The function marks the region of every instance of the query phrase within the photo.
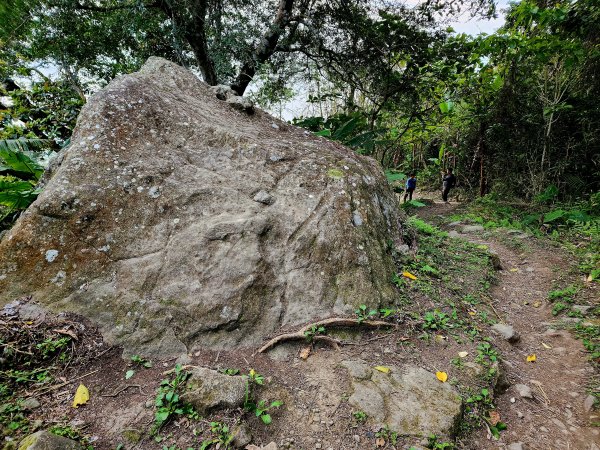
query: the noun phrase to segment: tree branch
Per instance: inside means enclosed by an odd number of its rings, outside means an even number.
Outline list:
[[[256,73],[258,67],[269,59],[276,51],[278,42],[289,22],[294,4],[294,0],[280,0],[278,10],[269,30],[265,34],[262,38],[260,44],[253,54],[251,59],[243,64],[235,81],[231,87],[239,95],[243,95],[244,92]]]

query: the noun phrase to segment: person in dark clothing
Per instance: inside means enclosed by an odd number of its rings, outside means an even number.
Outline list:
[[[450,168],[448,168],[446,173],[443,177],[443,183],[442,198],[444,202],[448,203],[448,196],[450,189],[454,187],[456,183],[456,178],[454,174],[452,172],[454,171]]]
[[[414,173],[409,175],[411,176],[407,179],[406,184],[406,191],[404,197],[404,202],[407,202],[407,196],[411,202],[413,193],[416,188],[417,181]]]

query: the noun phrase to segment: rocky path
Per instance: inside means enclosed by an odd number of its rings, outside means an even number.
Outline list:
[[[450,235],[488,246],[491,251],[497,253],[503,267],[498,276],[498,282],[491,290],[492,303],[501,322],[512,327],[521,338],[515,344],[498,339],[505,373],[511,387],[496,398],[497,411],[508,426],[500,441],[489,440],[485,433],[466,446],[473,449],[570,449],[595,450],[600,448],[600,429],[592,424],[600,421],[598,414],[592,410],[593,397],[586,393],[586,386],[595,375],[593,368],[587,360],[582,344],[552,314],[552,304],[547,301],[549,291],[555,288],[553,283],[568,267],[571,262],[568,255],[560,249],[531,237],[493,233],[456,223]],[[434,222],[452,213],[459,205],[435,203],[418,214],[424,218]],[[535,363],[526,361],[529,355],[536,355]],[[587,296],[593,299],[598,291]]]

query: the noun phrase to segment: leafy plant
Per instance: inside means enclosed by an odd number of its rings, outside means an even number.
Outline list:
[[[391,430],[388,425],[385,425],[374,435],[378,438],[385,439],[383,440],[389,441],[394,447],[397,443],[398,439],[398,433],[394,431]]]
[[[241,372],[240,371],[239,369],[229,368],[222,368],[224,369],[219,369],[219,372],[222,373],[226,375],[233,376],[237,375]]]
[[[246,377],[246,384],[244,405],[244,409],[249,412],[254,413],[264,424],[268,425],[272,422],[272,418],[269,412],[272,408],[277,408],[283,405],[283,402],[277,400],[273,401],[267,406],[267,400],[261,400],[257,402],[254,400],[255,394],[255,386],[264,386],[264,377],[256,372],[253,368]]]
[[[163,379],[159,386],[155,400],[155,418],[152,431],[154,435],[175,415],[180,415],[184,414],[192,408],[188,405],[184,405],[180,398],[180,393],[184,386],[186,381],[191,374],[183,370],[181,365],[177,364],[174,370],[172,378]]]
[[[211,445],[215,444],[219,447],[225,450],[229,450],[234,437],[230,430],[229,426],[220,422],[210,422],[211,431],[215,437],[207,440],[204,440],[201,445],[199,450],[204,450],[208,449]]]
[[[278,400],[272,401],[267,407],[267,402],[264,400],[260,400],[257,405],[254,412],[256,417],[260,418],[262,422],[266,425],[272,424],[272,418],[268,411],[274,408],[277,408],[283,405],[283,402]]]
[[[361,304],[355,311],[356,316],[357,314],[357,319],[358,323],[361,323],[366,320],[370,320],[371,319],[377,315],[377,310],[368,310],[367,306],[363,304]]]
[[[568,309],[568,306],[565,304],[561,302],[556,302],[558,303],[555,303],[552,310],[552,314],[555,316],[556,316],[566,309]]]
[[[352,413],[353,416],[358,423],[362,423],[366,421],[368,417],[368,416],[364,411],[360,410]]]
[[[308,342],[312,342],[314,337],[314,336],[319,335],[325,334],[326,330],[325,327],[321,326],[317,327],[318,326],[312,326],[310,329],[305,331],[304,334],[305,337]]]
[[[455,448],[454,444],[449,442],[442,442],[440,441],[438,436],[434,434],[431,434],[428,438],[427,448],[434,450],[451,450]]]
[[[434,310],[433,312],[430,311],[426,312],[423,318],[422,328],[425,330],[430,330],[435,331],[444,330],[451,327],[450,320],[450,316],[447,314],[438,310]]]
[[[498,353],[492,346],[489,342],[484,341],[477,346],[477,355],[475,359],[476,362],[486,365],[496,362],[498,359]]]
[[[66,349],[71,341],[70,337],[65,337],[56,339],[49,338],[37,344],[36,347],[41,353],[43,359],[47,359]]]
[[[152,363],[146,359],[138,355],[132,355],[130,359],[132,363],[145,368],[150,368],[152,367]]]

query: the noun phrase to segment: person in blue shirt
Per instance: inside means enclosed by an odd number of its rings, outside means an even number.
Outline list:
[[[412,195],[416,188],[417,182],[416,178],[414,173],[411,173],[409,178],[407,179],[406,184],[406,191],[404,197],[404,202],[406,202],[408,197],[411,202],[412,200]]]

